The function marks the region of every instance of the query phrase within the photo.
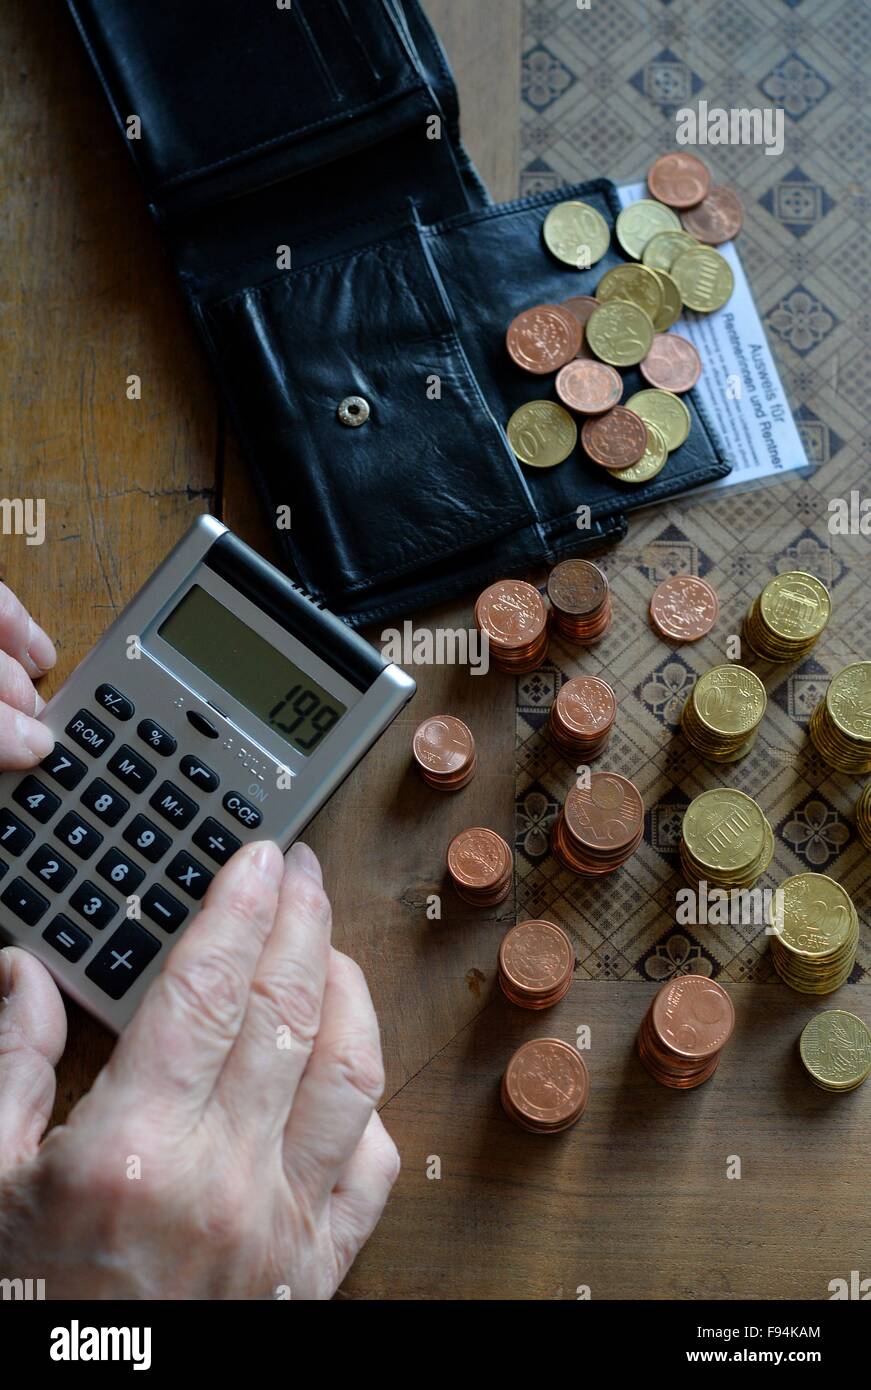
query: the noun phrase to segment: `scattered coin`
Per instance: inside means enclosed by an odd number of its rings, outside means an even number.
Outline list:
[[[614,266],[606,272],[596,287],[596,299],[602,303],[617,299],[633,303],[642,309],[653,323],[662,310],[664,301],[662,285],[655,273],[641,264],[633,263]]]
[[[506,431],[510,446],[518,459],[529,467],[550,468],[562,463],[573,451],[577,442],[577,427],[573,418],[563,407],[552,401],[538,400],[525,403],[514,412],[507,424]]]
[[[460,719],[450,715],[432,715],[419,725],[413,737],[412,748],[414,758],[423,780],[437,790],[458,790],[472,780],[477,766],[475,743],[470,730]]]
[[[582,360],[576,359],[562,367],[556,376],[555,389],[563,404],[577,412],[590,415],[601,413],[610,409],[619,402],[623,389],[623,383],[620,374],[611,366],[595,360]]]
[[[643,199],[633,203],[622,209],[617,218],[615,228],[617,239],[624,251],[634,260],[640,260],[645,246],[654,235],[665,230],[681,230],[681,224],[677,214],[670,208],[657,201]]]
[[[514,318],[507,331],[506,344],[508,352],[515,364],[531,374],[541,375],[555,371],[575,356],[581,343],[581,329],[576,317],[560,305],[544,304],[523,311]]]
[[[561,307],[565,308],[576,317],[581,326],[585,327],[592,312],[599,307],[599,301],[592,296],[580,295],[582,296],[572,296],[561,302]]]
[[[605,414],[587,419],[582,427],[581,436],[583,447],[590,459],[608,469],[618,470],[630,467],[641,459],[647,446],[647,429],[640,416],[618,404]]]
[[[711,185],[711,178],[707,167],[701,159],[690,153],[674,152],[662,156],[655,161],[648,172],[647,183],[652,197],[660,202],[677,209],[688,209],[701,202],[707,194]]]
[[[708,313],[718,310],[730,299],[734,286],[734,277],[728,262],[717,252],[707,245],[680,252],[672,265],[669,272],[677,284],[683,304],[688,308],[701,312]]]
[[[562,1131],[577,1122],[585,1109],[589,1092],[589,1080],[585,1063],[576,1049],[557,1038],[527,1040],[514,1054],[510,1060],[502,1081],[501,1100],[507,1115],[523,1128],[535,1133],[550,1133]]]
[[[601,305],[589,318],[585,331],[587,343],[597,357],[613,366],[628,366],[640,362],[649,352],[653,339],[653,322],[643,309],[631,302],[615,299]]]
[[[654,328],[657,333],[663,332],[672,327],[682,312],[683,306],[678,287],[676,283],[667,271],[653,268],[653,272],[659,281],[663,294],[663,306],[654,319]]]
[[[655,234],[645,245],[642,255],[642,263],[649,268],[670,272],[673,262],[682,251],[696,248],[700,243],[683,229],[669,229]]]
[[[684,229],[699,241],[712,245],[720,244],[735,237],[741,229],[743,222],[743,206],[737,194],[728,186],[718,185],[711,188],[706,197],[696,206],[681,213],[681,221]]]
[[[683,443],[689,434],[690,424],[690,413],[683,401],[674,393],[655,388],[638,391],[626,403],[625,408],[632,410],[642,418],[646,423],[655,425],[664,436],[669,452],[673,451]]]
[[[647,419],[645,423],[647,431],[647,445],[644,453],[638,463],[628,468],[613,473],[613,477],[623,483],[637,485],[650,481],[661,472],[668,460],[669,453],[665,437],[656,425]]]
[[[546,216],[543,226],[543,235],[545,243],[553,255],[563,263],[577,269],[587,269],[601,259],[610,246],[610,230],[604,217],[591,205],[578,201],[567,201],[555,205]]]
[[[673,333],[656,333],[650,351],[640,364],[639,369],[645,380],[653,387],[676,393],[682,393],[692,388],[698,380],[701,373],[701,359],[694,345],[681,335]]]
[[[650,614],[652,622],[659,635],[676,641],[687,642],[697,641],[711,630],[719,614],[719,599],[714,589],[698,576],[678,575],[668,577],[657,585],[650,600]]]

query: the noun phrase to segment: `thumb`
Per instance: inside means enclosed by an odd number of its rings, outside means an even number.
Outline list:
[[[66,1039],[66,1014],[58,989],[46,968],[33,956],[19,948],[8,947],[0,951],[0,1174],[34,1155],[49,1120],[55,1096],[54,1068],[62,1053]]]

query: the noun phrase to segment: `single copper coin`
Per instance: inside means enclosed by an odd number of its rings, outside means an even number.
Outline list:
[[[651,349],[639,365],[640,374],[653,387],[679,394],[691,389],[699,379],[702,367],[701,359],[694,345],[681,335],[673,333],[659,333],[654,336]]]
[[[536,588],[524,581],[508,579],[499,581],[489,587],[479,596],[476,606],[476,618],[479,626],[497,646],[509,648],[525,648],[541,637],[547,625],[547,611],[543,598]]]
[[[679,641],[696,641],[710,632],[719,614],[719,599],[715,590],[703,580],[695,576],[679,575],[667,578],[656,587],[650,602],[650,616],[660,635]]]
[[[525,371],[535,374],[547,374],[555,371],[576,356],[581,344],[581,326],[574,315],[559,305],[543,304],[522,312],[513,320],[508,329],[506,340],[507,349],[513,361]]]
[[[619,853],[643,833],[644,817],[643,801],[634,783],[618,774],[601,771],[592,771],[588,787],[573,786],[566,798],[564,811],[567,828],[578,844],[607,858]]]
[[[563,612],[580,617],[596,613],[600,610],[608,595],[608,582],[603,572],[592,562],[581,559],[570,559],[557,564],[548,576],[547,591],[550,601]]]
[[[680,213],[683,229],[702,243],[713,245],[718,245],[735,237],[743,225],[744,210],[740,198],[731,188],[723,185],[715,185],[699,205]]]
[[[616,715],[616,698],[613,690],[604,680],[593,676],[579,676],[566,681],[559,690],[556,701],[562,725],[571,732],[591,739],[600,736],[610,729]]]
[[[605,414],[585,421],[581,434],[584,450],[593,461],[610,470],[619,471],[630,467],[641,459],[645,452],[648,442],[647,428],[640,416],[618,404]]]
[[[711,186],[711,177],[708,168],[698,156],[689,153],[673,152],[658,158],[648,171],[647,184],[652,197],[668,206],[678,209],[687,209],[701,202],[708,193]]]
[[[506,1110],[519,1124],[536,1132],[553,1132],[566,1128],[579,1119],[586,1105],[589,1091],[589,1078],[583,1059],[574,1047],[556,1038],[533,1039],[523,1044],[510,1059],[503,1081],[502,1095]]]
[[[561,306],[575,316],[581,325],[584,328],[591,315],[600,304],[593,296],[572,296],[561,302]]]
[[[601,413],[610,409],[619,402],[623,391],[623,381],[616,369],[598,361],[576,359],[563,366],[557,374],[555,385],[556,392],[563,404],[575,411],[589,415]]]
[[[486,889],[500,882],[511,866],[511,855],[509,847],[500,835],[490,829],[482,827],[471,827],[461,832],[451,840],[447,853],[447,866],[452,878],[461,886],[474,889]]]
[[[422,722],[414,733],[412,746],[414,758],[424,770],[441,774],[448,774],[457,771],[466,766],[475,749],[474,740],[470,730],[462,721],[452,715],[433,715]]]
[[[734,1008],[727,992],[715,982],[698,975],[686,975],[668,983],[655,998],[652,1013],[652,1024],[658,1038],[672,1051],[680,1056],[700,1061],[719,1051],[731,1035],[734,1025]]]

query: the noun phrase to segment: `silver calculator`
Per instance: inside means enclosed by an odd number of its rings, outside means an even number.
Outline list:
[[[415,692],[414,681],[210,516],[201,516],[52,699],[40,717],[57,739],[52,753],[34,770],[0,775],[0,936],[37,954],[68,994],[115,1032],[122,1030],[179,933],[191,922],[214,874],[245,841],[268,838],[287,848]]]

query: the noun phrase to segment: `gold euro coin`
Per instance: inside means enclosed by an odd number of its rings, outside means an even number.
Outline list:
[[[683,304],[688,308],[701,312],[710,313],[720,308],[730,299],[734,286],[734,278],[728,262],[716,251],[709,247],[698,246],[681,252],[674,261],[669,271],[678,287]]]
[[[699,794],[688,806],[682,823],[682,839],[696,866],[715,874],[737,875],[751,866],[765,849],[767,821],[758,804],[744,793],[733,789],[716,788]]]
[[[757,727],[766,709],[767,695],[763,683],[755,673],[739,665],[727,663],[708,670],[696,682],[691,695],[694,710],[705,729],[716,738],[720,736],[741,742]]]
[[[600,260],[610,246],[610,230],[603,216],[591,205],[578,201],[566,201],[556,205],[548,212],[543,225],[543,235],[546,246],[558,260],[577,269],[586,269]]]
[[[620,264],[607,271],[596,287],[595,296],[600,303],[606,303],[614,299],[618,299],[636,304],[646,313],[654,325],[663,308],[664,300],[663,288],[654,272],[639,264]]]
[[[672,209],[654,200],[642,199],[627,206],[618,214],[615,230],[618,242],[625,252],[635,260],[640,260],[645,246],[654,235],[665,230],[682,230],[680,220]]]
[[[831,1010],[815,1014],[805,1027],[800,1037],[799,1050],[804,1067],[815,1084],[829,1091],[844,1092],[856,1089],[871,1073],[871,1031],[861,1018],[842,1010]]]
[[[635,412],[648,424],[655,424],[665,437],[669,453],[679,447],[688,437],[690,426],[690,414],[684,402],[673,393],[657,388],[639,390],[626,404],[626,408]]]
[[[613,366],[627,366],[637,364],[648,354],[653,341],[654,331],[651,319],[637,304],[615,298],[602,305],[593,312],[587,323],[585,331],[587,345],[600,359]]]
[[[838,732],[855,744],[871,746],[871,661],[862,661],[845,666],[830,682],[825,699],[826,709]]]
[[[811,959],[830,956],[849,942],[855,910],[849,895],[836,881],[825,875],[809,872],[793,876],[779,885],[783,895],[783,929],[776,939],[790,951]]]
[[[800,572],[788,572],[777,576],[764,588],[759,598],[759,614],[765,626],[776,639],[804,646],[809,641],[815,641],[826,625],[831,615],[831,599],[825,586],[811,574]]]
[[[515,411],[507,424],[506,431],[512,450],[521,462],[533,467],[552,468],[567,459],[577,444],[577,427],[573,418],[563,407],[552,401],[536,400],[524,404]]]
[[[855,809],[855,817],[856,827],[865,848],[871,850],[871,783],[867,783],[856,802]]]
[[[668,448],[662,432],[655,424],[645,421],[648,438],[647,446],[641,459],[635,464],[625,469],[612,472],[612,477],[623,482],[638,484],[649,481],[663,469],[668,459]]]
[[[673,326],[682,311],[683,305],[677,284],[668,272],[654,268],[653,272],[656,276],[662,290],[663,300],[662,308],[654,319],[654,328],[656,333],[664,332]]]
[[[642,263],[649,268],[670,272],[673,262],[682,251],[697,248],[701,244],[685,230],[670,229],[656,233],[643,248]]]

